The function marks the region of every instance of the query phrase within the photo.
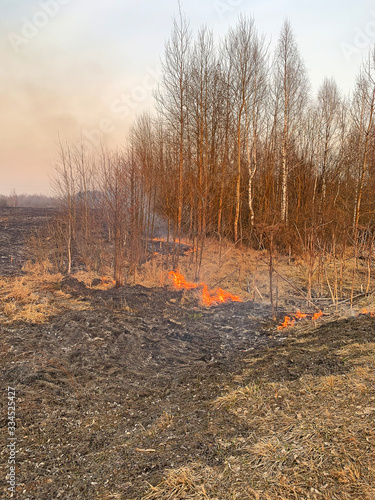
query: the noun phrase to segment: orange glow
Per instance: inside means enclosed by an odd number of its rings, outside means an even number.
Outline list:
[[[307,314],[303,313],[302,313],[298,310],[295,316],[297,320],[298,319],[303,319],[307,317]]]
[[[208,307],[212,305],[211,297],[209,292],[208,289],[207,285],[205,285],[202,290],[202,296],[201,296],[203,304]]]
[[[229,292],[224,291],[223,289],[219,288],[217,290],[209,291],[207,285],[201,284],[203,286],[202,293],[202,300],[204,305],[209,307],[210,306],[231,301],[242,302],[239,296],[234,295]]]
[[[175,272],[170,270],[169,275],[172,278],[174,286],[179,289],[193,289],[198,287],[198,285],[190,282],[187,282],[185,278],[182,274],[177,271]]]
[[[318,319],[323,316],[323,315],[322,311],[318,311],[320,312],[315,313],[312,318],[313,321]]]
[[[114,284],[116,283],[112,278],[103,276],[101,277],[101,281],[103,285],[106,284]]]
[[[294,325],[295,319],[291,320],[291,318],[285,315],[284,322],[277,327],[279,331],[280,330],[288,327],[292,327]]]
[[[292,327],[294,324],[296,319],[297,320],[304,319],[310,316],[310,314],[308,313],[302,313],[298,310],[294,317],[290,318],[289,316],[285,316],[283,323],[279,324],[277,328],[279,330],[281,330],[288,327]],[[374,311],[370,311],[365,308],[363,308],[359,314],[366,315],[368,315],[372,317],[375,317],[375,313]],[[315,313],[311,316],[311,321],[315,321],[319,319],[323,316],[323,313],[324,312],[320,311]]]
[[[368,310],[364,308],[363,310],[362,308],[361,314],[366,315],[370,315],[371,317],[375,317],[375,312],[371,311],[368,311]]]
[[[204,305],[208,307],[219,304],[231,301],[241,302],[242,301],[240,297],[232,294],[220,288],[213,290],[209,291],[208,287],[205,283],[201,283],[200,285],[186,281],[185,277],[177,271],[170,271],[169,274],[170,277],[173,281],[173,285],[178,289],[193,289],[201,287],[201,299]]]
[[[296,314],[292,318],[288,316],[285,317],[283,323],[277,326],[278,330],[281,330],[285,328],[294,326],[295,321],[298,320],[305,319],[310,315],[306,313],[302,313],[298,310]],[[315,320],[319,319],[323,315],[322,311],[320,311],[312,315],[311,319],[315,321]]]

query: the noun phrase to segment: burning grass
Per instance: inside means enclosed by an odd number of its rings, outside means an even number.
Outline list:
[[[220,288],[213,290],[209,290],[207,285],[203,283],[198,284],[186,281],[185,277],[177,271],[170,271],[169,275],[173,282],[174,287],[177,289],[189,290],[194,289],[200,289],[200,299],[204,306],[208,307],[231,301],[240,302],[242,301],[240,297],[235,295]]]
[[[309,319],[314,322],[315,321],[316,321],[323,316],[323,312],[319,311],[315,313],[302,313],[298,310],[292,317],[286,316],[285,315],[284,321],[280,324],[278,325],[277,329],[280,330],[285,329],[283,328],[293,327],[297,321]]]
[[[344,314],[354,296],[353,307],[358,307],[357,297],[364,295],[367,290],[375,287],[372,270],[363,259],[354,259],[352,249],[348,249],[345,253],[334,256],[326,252],[320,261],[316,255],[313,268],[309,255],[291,256],[274,254],[273,259],[274,274],[273,279],[273,296],[277,314],[279,310],[290,311],[289,320],[281,322],[280,326],[286,327],[297,324],[301,319],[296,312],[301,307],[301,314],[306,314],[305,322],[320,320],[321,311],[328,312],[334,309],[336,313]],[[269,273],[269,253],[265,250],[258,251],[244,246],[236,246],[224,239],[206,238],[201,264],[197,267],[197,257],[191,248],[179,257],[178,271],[185,279],[185,288],[188,292],[184,296],[187,300],[195,294],[203,305],[211,300],[211,292],[221,288],[236,297],[240,297],[242,301],[270,302]],[[164,286],[170,283],[170,270],[172,266],[172,256],[156,252],[135,272],[134,283],[149,287]],[[199,287],[201,283],[207,284],[206,292],[203,286]],[[219,297],[214,303],[222,303]],[[186,289],[186,283],[193,285]]]

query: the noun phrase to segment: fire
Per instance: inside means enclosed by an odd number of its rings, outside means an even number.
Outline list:
[[[361,314],[364,315],[370,315],[371,317],[375,317],[375,312],[371,311],[368,311],[368,310],[364,308],[363,310],[362,308]]]
[[[175,272],[170,270],[169,275],[173,281],[174,286],[179,289],[193,289],[198,287],[198,285],[196,284],[187,282],[185,278],[182,274],[177,271]]]
[[[298,310],[295,316],[297,320],[298,319],[303,319],[307,317],[307,314],[303,313],[302,313]]]
[[[298,320],[307,318],[311,315],[311,321],[315,321],[319,319],[323,316],[323,312],[321,311],[317,312],[312,315],[311,314],[307,313],[302,313],[299,311],[297,311],[293,318],[288,317],[290,316],[285,316],[283,323],[277,326],[278,330],[281,330],[285,328],[293,326],[295,322],[295,320]],[[375,313],[374,311],[370,311],[365,308],[363,308],[360,314],[364,315],[368,315],[372,317],[375,317]]]
[[[210,291],[205,283],[201,283],[200,285],[186,281],[185,277],[177,271],[170,271],[169,274],[174,284],[175,288],[182,289],[195,289],[201,287],[201,298],[204,305],[208,307],[231,301],[241,302],[241,298],[226,291],[220,288]]]
[[[117,282],[112,279],[113,278],[102,276],[101,279],[101,284],[104,285],[114,284]]]
[[[291,319],[290,317],[286,316],[285,315],[284,322],[277,327],[279,331],[280,330],[288,327],[292,327],[294,325],[295,319]]]
[[[220,288],[214,291],[209,291],[207,285],[201,284],[203,286],[202,293],[202,300],[204,305],[208,307],[217,304],[224,303],[229,301],[233,301],[242,302],[239,296],[234,295],[229,292],[227,292]]]
[[[308,318],[309,314],[307,313],[302,313],[298,310],[294,316],[294,317],[285,316],[283,323],[277,326],[278,330],[281,330],[285,328],[294,326],[295,321]],[[311,316],[311,320],[314,321],[318,319],[323,316],[323,315],[322,311],[318,311],[320,312],[315,313]]]
[[[318,319],[322,316],[323,316],[323,315],[322,311],[320,311],[316,313],[312,316],[312,320],[314,321]]]

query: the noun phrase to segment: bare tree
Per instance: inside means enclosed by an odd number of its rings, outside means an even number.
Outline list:
[[[17,194],[15,189],[13,189],[9,197],[8,198],[8,206],[11,207],[15,207],[19,206],[19,197]]]
[[[63,233],[66,245],[67,259],[67,273],[70,274],[72,267],[72,258],[73,244],[75,236],[76,222],[76,209],[77,181],[76,170],[73,155],[72,147],[66,142],[59,140],[59,159],[55,166],[55,173],[52,184],[60,205],[64,219],[64,226]]]
[[[317,111],[319,123],[319,148],[318,153],[319,173],[321,181],[321,203],[324,204],[326,195],[327,183],[327,171],[332,170],[335,166],[337,159],[337,146],[342,104],[340,94],[336,82],[332,79],[325,79],[319,90],[318,95]]]
[[[357,138],[357,181],[355,203],[354,209],[353,226],[354,232],[357,233],[360,215],[360,211],[366,177],[369,165],[368,165],[370,145],[375,141],[372,133],[374,120],[375,96],[375,46],[369,54],[368,62],[364,63],[360,74],[357,79],[353,102],[353,116]]]
[[[253,67],[253,59],[252,54],[254,39],[256,35],[254,22],[253,18],[248,19],[241,17],[236,29],[230,29],[225,44],[225,51],[230,71],[232,105],[234,105],[234,119],[237,137],[236,136],[237,152],[237,170],[235,184],[235,205],[234,228],[234,241],[238,242],[238,228],[240,216],[241,202],[242,157],[242,139],[244,135],[243,126],[243,122],[248,119],[247,109],[251,93],[251,83]],[[245,134],[247,140],[247,132],[248,124],[245,122]]]
[[[279,115],[279,123],[281,130],[281,218],[286,224],[288,221],[288,180],[290,168],[290,147],[293,135],[296,130],[307,102],[308,92],[308,81],[304,64],[300,56],[295,38],[292,30],[289,21],[285,21],[282,28],[276,52],[274,65],[275,87],[275,93]]]
[[[188,23],[180,10],[178,20],[174,19],[172,34],[170,40],[166,43],[165,50],[165,56],[162,65],[163,72],[160,86],[155,95],[159,112],[164,116],[177,138],[177,144],[178,168],[177,175],[178,181],[177,214],[176,221],[179,244],[179,248],[181,243],[182,224],[184,180],[184,165],[186,160],[184,149],[184,145],[186,133],[187,107],[188,67],[191,40],[191,36]]]
[[[209,222],[210,192],[212,192],[211,177],[212,170],[216,170],[212,161],[212,152],[215,148],[215,138],[212,132],[214,128],[215,112],[214,104],[215,96],[214,91],[216,83],[216,59],[214,49],[213,34],[203,27],[199,32],[191,54],[191,61],[189,65],[190,73],[188,92],[188,136],[189,142],[188,147],[190,159],[189,167],[190,180],[189,187],[191,195],[191,214],[195,213],[197,238],[196,250],[196,275],[198,275],[207,231]],[[186,193],[188,201],[188,193]]]
[[[124,281],[125,250],[127,243],[127,233],[130,223],[130,194],[129,171],[126,159],[122,153],[118,152],[109,152],[103,150],[101,156],[101,190],[103,194],[106,209],[108,217],[108,221],[112,231],[114,252],[113,253],[113,278],[117,287],[123,286]]]

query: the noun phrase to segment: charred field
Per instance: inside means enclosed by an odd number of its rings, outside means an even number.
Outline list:
[[[261,283],[257,283],[258,293],[266,298],[261,302],[246,300],[213,307],[203,308],[193,292],[178,291],[169,286],[127,285],[118,289],[101,287],[75,277],[28,270],[26,241],[35,227],[46,223],[53,212],[21,209],[1,211],[0,247],[1,311],[0,363],[2,384],[1,467],[0,483],[3,497],[8,498],[6,475],[8,471],[6,392],[9,386],[16,390],[16,498],[29,499],[219,499],[375,499],[375,356],[375,319],[367,313],[345,318],[342,312],[314,322],[300,322],[295,327],[281,330],[270,319],[270,309]],[[293,307],[303,307],[301,299],[293,298],[279,309],[280,320]]]

